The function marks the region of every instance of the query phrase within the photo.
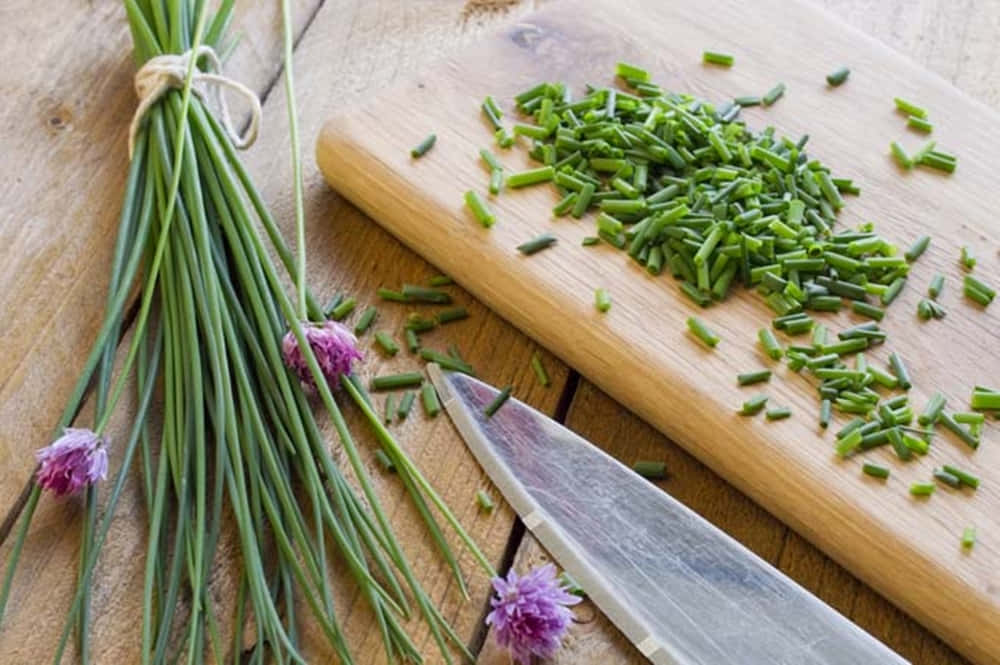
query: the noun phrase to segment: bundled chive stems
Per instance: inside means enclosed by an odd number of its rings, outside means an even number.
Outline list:
[[[329,587],[330,564],[349,571],[373,614],[390,662],[422,659],[402,623],[414,613],[423,617],[448,663],[454,651],[472,657],[419,583],[381,506],[357,446],[305,335],[305,329],[326,320],[306,287],[300,163],[291,70],[286,68],[291,119],[299,256],[297,264],[220,123],[191,88],[195,64],[192,58],[184,88],[167,91],[145,114],[129,171],[111,273],[107,309],[102,327],[56,431],[57,436],[72,422],[92,383],[96,410],[94,432],[103,436],[130,378],[134,378],[138,407],[126,436],[110,442],[123,459],[108,489],[88,488],[77,587],[52,663],[59,663],[74,631],[80,662],[88,663],[91,576],[128,475],[138,464],[148,525],[143,597],[141,663],[305,663],[298,646],[296,599],[302,599],[340,662],[354,663]],[[213,15],[201,1],[125,1],[138,65],[162,54],[223,48],[234,2],[224,1]],[[435,514],[442,516],[487,572],[493,568],[374,412],[353,377],[341,376],[342,391],[361,410],[381,446],[381,456],[398,474],[464,593],[463,578]],[[241,570],[236,616],[220,616],[208,587],[224,521],[233,524],[238,539]],[[302,384],[283,362],[281,341],[291,329],[351,470],[337,467]],[[0,617],[8,599],[16,567],[41,491],[35,483],[22,514],[0,593]],[[115,378],[112,370],[130,293],[141,274],[141,300],[123,364]],[[295,299],[285,294],[273,252],[297,284]],[[285,0],[285,65],[291,65],[290,11]],[[245,623],[256,640],[248,661],[241,652]],[[104,514],[98,517],[97,491],[107,491]],[[223,625],[234,641],[223,642]]]

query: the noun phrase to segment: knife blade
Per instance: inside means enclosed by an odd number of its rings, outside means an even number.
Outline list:
[[[483,411],[500,391],[465,374],[446,372],[432,363],[428,372],[449,416],[480,464],[531,532],[647,659],[658,665],[904,665],[908,662],[709,522],[578,435],[513,397],[490,418]]]

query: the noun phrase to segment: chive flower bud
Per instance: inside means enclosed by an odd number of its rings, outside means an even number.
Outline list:
[[[555,566],[548,564],[519,577],[514,570],[509,571],[506,578],[496,577],[491,582],[496,595],[490,600],[492,611],[487,615],[485,623],[494,627],[497,643],[509,652],[513,660],[521,665],[529,665],[533,656],[544,659],[551,658],[558,649],[573,617],[573,613],[568,607],[579,602],[580,598],[567,592],[556,577]]]
[[[42,488],[50,491],[59,496],[67,496],[106,478],[108,465],[107,446],[109,440],[105,437],[100,437],[89,429],[77,428],[65,428],[62,436],[49,445],[37,451],[36,456],[39,466],[36,476],[36,481]]]
[[[307,322],[303,324],[303,332],[329,385],[335,387],[339,385],[340,375],[350,374],[353,362],[363,357],[357,346],[357,339],[346,326],[336,321],[329,320],[322,323]],[[298,341],[293,332],[289,330],[284,337],[282,343],[282,352],[286,366],[297,375],[304,389],[311,393],[315,388],[314,378],[299,348]]]

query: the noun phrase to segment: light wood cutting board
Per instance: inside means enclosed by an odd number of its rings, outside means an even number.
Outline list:
[[[498,150],[478,107],[485,95],[493,94],[513,122],[511,96],[541,80],[566,81],[579,92],[584,83],[609,84],[618,59],[645,66],[662,86],[717,101],[765,92],[782,80],[789,90],[774,107],[743,112],[752,128],[772,124],[792,138],[810,133],[809,151],[861,185],[862,196],[850,199],[840,219],[847,226],[872,219],[881,233],[904,247],[923,232],[934,236],[930,250],[915,264],[907,287],[882,324],[890,333],[889,343],[867,355],[882,364],[893,349],[905,357],[916,384],[909,396],[918,413],[933,390],[943,390],[954,409],[966,409],[973,384],[1000,385],[1000,303],[984,311],[961,297],[960,245],[969,243],[979,256],[978,277],[1000,285],[1000,195],[995,164],[1000,148],[1000,116],[880,44],[810,6],[779,0],[752,3],[634,0],[627,2],[561,2],[444,61],[423,77],[364,102],[325,124],[316,149],[319,163],[329,183],[403,241],[624,404],[667,434],[977,663],[1000,664],[1000,423],[991,421],[975,454],[947,432],[939,433],[928,457],[903,465],[884,449],[864,457],[892,467],[892,478],[883,483],[861,475],[861,460],[837,461],[831,450],[841,418],[825,433],[817,426],[818,400],[810,382],[780,367],[765,388],[773,405],[789,405],[794,417],[781,423],[737,416],[734,409],[762,387],[738,388],[736,373],[771,365],[760,353],[755,334],[773,316],[756,293],[743,292],[705,311],[690,304],[667,274],[654,278],[611,246],[581,247],[580,238],[594,233],[593,219],[551,218],[556,193],[549,185],[502,193],[490,201],[499,221],[491,230],[482,229],[463,206],[462,192],[474,188],[485,194],[488,177],[477,157],[479,148],[490,147],[512,171],[530,167],[524,143],[507,152]],[[951,177],[920,169],[904,174],[887,155],[891,139],[913,149],[923,141],[893,108],[893,96],[909,98],[929,108],[940,148],[959,155],[959,168]],[[983,482],[977,493],[941,488],[927,501],[908,495],[909,483],[929,480],[934,467],[951,462],[979,474]],[[920,323],[914,311],[934,271],[946,274],[944,321]],[[701,315],[724,341],[708,352],[686,333],[685,318]],[[531,257],[520,256],[514,246],[546,230],[559,236],[558,246]],[[735,54],[735,67],[724,69],[700,64],[705,48]],[[437,145],[425,158],[412,161],[408,150],[430,132],[438,133]],[[830,90],[823,77],[844,63],[853,69],[847,84]],[[959,548],[960,533],[968,525],[976,525],[981,538],[971,553]],[[607,287],[615,303],[606,315],[592,305],[596,287]],[[832,331],[860,321],[846,313],[823,318]]]

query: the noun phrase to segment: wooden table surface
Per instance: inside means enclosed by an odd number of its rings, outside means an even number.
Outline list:
[[[36,3],[29,0],[6,0],[0,8],[0,92],[5,100],[0,117],[0,341],[0,564],[10,556],[10,527],[21,508],[34,450],[46,444],[99,324],[126,166],[126,128],[135,105],[129,40],[120,1],[104,0]],[[456,288],[456,300],[467,304],[473,317],[435,335],[434,344],[456,343],[487,381],[514,384],[517,395],[628,462],[663,458],[673,473],[662,486],[917,665],[960,665],[964,659],[680,449],[541,349],[553,383],[547,390],[538,386],[527,364],[536,344]],[[527,14],[537,2],[510,0],[297,0],[296,72],[304,143],[311,144],[323,119],[368,94],[426,67],[440,55],[470,42],[500,23]],[[1000,7],[987,0],[814,0],[987,103],[1000,103],[1000,84],[993,73],[1000,61]],[[306,161],[306,192],[311,284],[322,300],[339,290],[355,294],[361,303],[373,302],[376,287],[426,279],[436,271],[327,188],[311,160]],[[45,498],[40,506],[0,637],[0,664],[44,663],[54,647],[73,581],[80,518],[78,503]],[[399,430],[402,441],[499,568],[529,566],[546,556],[505,505],[487,517],[475,511],[473,493],[487,482],[446,420],[409,419]],[[244,157],[287,233],[292,219],[286,119],[280,84],[280,16],[274,3],[244,3],[235,26],[244,36],[228,67],[262,97],[265,117],[260,140]],[[135,662],[144,517],[136,483],[126,492],[94,586],[94,663]],[[468,558],[461,562],[470,573],[474,599],[463,603],[431,549],[398,485],[389,476],[380,480],[381,495],[426,586],[486,665],[507,662],[481,627],[489,589]],[[643,663],[643,659],[591,605],[584,604],[557,663]],[[359,663],[382,662],[381,648],[367,611],[350,612],[356,599],[348,582],[333,580]],[[212,576],[215,596],[224,608],[233,591],[232,561],[223,555]],[[386,361],[370,350],[363,374],[414,364],[408,357]],[[307,630],[304,639],[314,662],[327,662],[320,639]],[[406,311],[382,306],[382,327],[399,328]],[[421,626],[412,628],[433,662],[433,648]],[[128,422],[130,404],[123,405],[112,434]],[[86,405],[77,422],[90,424]]]

